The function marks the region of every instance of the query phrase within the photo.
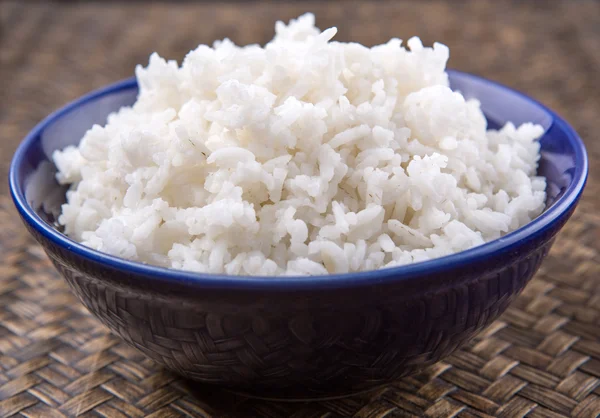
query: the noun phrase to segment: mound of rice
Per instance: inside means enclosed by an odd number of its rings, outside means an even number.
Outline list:
[[[410,39],[406,50],[397,38],[371,49],[356,43],[330,42],[337,30],[333,28],[320,32],[314,25],[314,16],[308,13],[287,24],[277,21],[275,38],[263,48],[256,45],[238,47],[228,39],[190,51],[181,65],[152,54],[148,67],[135,69],[140,88],[138,102],[109,116],[106,126],[92,126],[79,145],[54,153],[58,181],[71,186],[59,220],[68,236],[94,249],[127,259],[185,270],[236,275],[321,275],[383,268],[435,258],[483,244],[528,223],[544,209],[546,180],[536,175],[541,127],[529,124],[488,131],[478,103],[450,90],[445,67],[450,51],[442,43],[426,49],[418,38]]]

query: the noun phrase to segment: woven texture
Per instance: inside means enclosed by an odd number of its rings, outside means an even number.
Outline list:
[[[197,44],[228,36],[238,43],[264,42],[271,37],[273,20],[288,19],[308,10],[316,12],[319,26],[340,25],[339,39],[374,44],[395,36],[405,39],[418,33],[427,44],[440,39],[452,48],[451,66],[501,81],[536,97],[571,121],[586,142],[591,160],[590,181],[578,210],[563,232],[537,275],[504,315],[462,350],[418,375],[360,396],[316,403],[280,403],[255,400],[186,382],[160,368],[111,334],[81,306],[19,221],[7,194],[6,182],[0,182],[0,412],[0,416],[51,417],[74,416],[105,417],[351,417],[595,417],[600,415],[600,207],[600,176],[595,163],[600,147],[594,135],[600,110],[600,86],[596,81],[600,66],[600,2],[496,2],[475,0],[449,3],[438,1],[389,3],[299,2],[183,3],[175,6],[108,3],[52,3],[0,2],[0,173],[5,179],[10,157],[19,141],[35,123],[57,107],[96,87],[131,75],[135,63],[145,63],[153,50],[177,60]]]

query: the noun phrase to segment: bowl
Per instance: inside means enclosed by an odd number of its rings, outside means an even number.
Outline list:
[[[111,330],[152,359],[187,378],[268,399],[312,399],[337,397],[368,390],[418,371],[452,353],[499,316],[535,274],[559,231],[574,211],[587,179],[588,163],[584,145],[573,129],[559,116],[537,102],[505,86],[465,73],[450,71],[451,86],[469,98],[478,98],[491,129],[510,121],[516,123],[533,122],[544,126],[538,174],[547,177],[547,209],[531,223],[501,238],[469,250],[441,258],[400,267],[366,272],[315,277],[249,277],[203,274],[168,269],[124,260],[89,249],[63,235],[54,224],[66,191],[55,182],[51,152],[77,142],[94,123],[104,124],[109,113],[134,102],[138,91],[135,79],[124,80],[83,97],[46,118],[22,141],[13,158],[9,174],[11,194],[24,223],[84,305]]]

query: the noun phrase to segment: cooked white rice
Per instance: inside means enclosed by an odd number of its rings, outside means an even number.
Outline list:
[[[59,220],[68,236],[94,249],[131,260],[199,272],[254,275],[318,275],[376,269],[431,259],[477,246],[526,224],[544,209],[546,179],[536,176],[541,127],[527,123],[517,128],[509,123],[501,131],[486,131],[486,121],[477,102],[450,90],[445,67],[450,51],[442,43],[426,49],[418,38],[410,38],[407,50],[397,38],[371,49],[356,43],[330,42],[337,29],[320,32],[314,25],[314,15],[306,14],[288,24],[277,22],[275,38],[263,48],[256,45],[239,47],[226,39],[210,47],[202,45],[188,54],[181,65],[152,54],[148,67],[135,69],[141,91],[136,103],[109,116],[106,126],[92,126],[79,145],[54,153],[60,183],[72,185]]]

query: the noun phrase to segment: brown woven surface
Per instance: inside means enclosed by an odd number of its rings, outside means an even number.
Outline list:
[[[119,3],[57,3],[0,2],[0,174],[5,177],[13,150],[29,129],[53,109],[96,87],[132,74],[135,63],[145,63],[153,50],[178,60],[193,46],[228,36],[238,43],[265,42],[271,36],[274,19],[288,19],[306,10],[316,11],[319,26],[340,25],[339,39],[372,44],[419,33],[427,44],[440,39],[452,48],[451,66],[491,77],[529,93],[564,115],[577,129],[586,142],[591,158],[590,180],[580,208],[565,229],[539,274],[501,319],[463,350],[421,374],[368,394],[336,401],[290,404],[253,400],[184,382],[143,357],[116,338],[86,312],[51,267],[41,249],[27,235],[6,195],[6,181],[0,182],[0,410],[0,416],[51,417],[73,416],[106,417],[227,417],[451,417],[595,417],[600,415],[600,216],[600,184],[595,162],[600,146],[595,135],[600,114],[600,3],[591,1],[513,2],[469,1],[451,3],[439,1],[390,3],[310,2],[185,3],[171,8],[159,3],[123,5]]]

